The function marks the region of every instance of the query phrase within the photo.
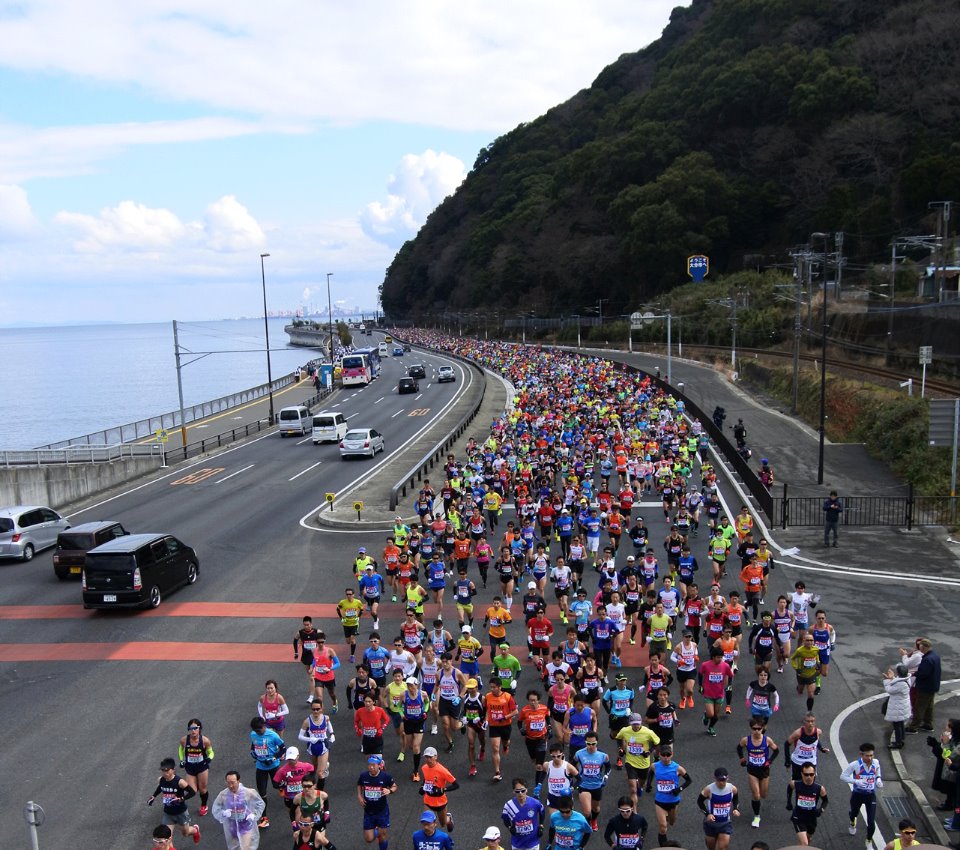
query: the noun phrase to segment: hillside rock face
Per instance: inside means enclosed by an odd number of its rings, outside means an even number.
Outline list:
[[[675,9],[660,39],[639,52],[625,55],[602,71],[590,88],[482,148],[466,181],[433,212],[415,238],[404,245],[391,263],[382,286],[382,307],[391,318],[424,318],[439,309],[570,314],[601,297],[610,299],[605,314],[622,313],[685,279],[685,261],[690,253],[708,253],[714,273],[736,270],[761,258],[780,257],[815,230],[847,232],[845,250],[852,263],[883,262],[892,234],[929,232],[927,202],[960,198],[960,6],[940,0],[696,0],[690,7]]]

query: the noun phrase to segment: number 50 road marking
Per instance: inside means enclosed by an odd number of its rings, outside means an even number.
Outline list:
[[[171,486],[183,484],[196,484],[201,482],[206,479],[223,472],[225,468],[203,468],[171,482]]]

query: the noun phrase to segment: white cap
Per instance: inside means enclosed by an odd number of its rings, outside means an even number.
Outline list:
[[[438,757],[438,751],[433,747],[431,746],[424,749],[423,754],[424,757]]]
[[[535,582],[531,581],[527,584],[528,589],[535,589],[537,586]]]
[[[419,680],[413,676],[409,676],[404,680],[406,684],[410,685],[411,684],[415,685],[419,684]]]
[[[627,561],[630,562],[636,561],[635,556],[631,555],[627,557]]]
[[[483,836],[483,840],[498,840],[501,836],[501,832],[496,826],[492,826],[487,828],[487,829]]]
[[[298,748],[292,746],[286,749],[285,755],[285,759],[297,759],[300,754]]]
[[[461,628],[462,633],[472,633],[472,627],[468,625],[463,625],[462,630]]]

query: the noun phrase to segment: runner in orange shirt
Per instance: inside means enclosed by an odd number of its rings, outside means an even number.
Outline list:
[[[396,603],[398,590],[397,573],[400,551],[396,545],[393,537],[389,535],[383,553],[383,562],[388,584],[392,592],[392,601]]]
[[[534,765],[535,771],[535,789],[534,796],[538,796],[541,785],[546,774],[545,764],[548,760],[547,751],[548,718],[549,710],[541,701],[539,692],[534,688],[527,691],[527,704],[519,711],[518,724],[524,737],[528,753]]]
[[[500,770],[501,752],[505,755],[509,752],[509,743],[513,720],[519,713],[514,698],[509,694],[502,691],[501,683],[499,677],[492,677],[489,682],[490,690],[483,698],[489,737],[492,749],[492,760],[494,771],[493,780],[497,782],[502,781],[502,774]]]
[[[750,557],[749,563],[742,568],[740,575],[740,579],[744,586],[746,606],[750,607],[752,614],[753,622],[757,622],[759,618],[759,601],[762,595],[765,577],[763,568],[758,561],[757,555],[753,553]]]
[[[453,816],[447,812],[447,791],[452,791],[458,788],[459,784],[451,772],[438,761],[438,751],[432,746],[426,748],[423,753],[424,762],[421,766],[422,782],[421,788],[424,805],[436,814],[438,822],[444,825],[447,831],[451,832],[454,827]]]

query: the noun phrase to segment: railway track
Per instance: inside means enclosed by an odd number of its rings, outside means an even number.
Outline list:
[[[921,380],[921,374],[910,374],[905,371],[887,369],[880,367],[856,363],[839,361],[828,356],[827,360],[828,370],[840,370],[872,376],[897,385],[911,378],[918,387]],[[960,395],[960,385],[933,378],[928,376],[926,380],[926,392],[949,397]],[[739,357],[749,356],[773,358],[783,360],[792,360],[793,352],[772,349],[750,348],[741,348],[736,351]],[[688,348],[696,350],[729,353],[729,346],[695,345],[687,345]],[[819,354],[801,353],[799,358],[805,362],[819,362]]]

